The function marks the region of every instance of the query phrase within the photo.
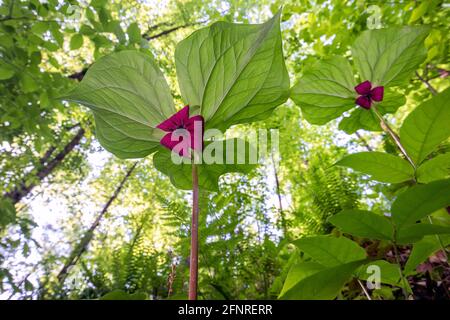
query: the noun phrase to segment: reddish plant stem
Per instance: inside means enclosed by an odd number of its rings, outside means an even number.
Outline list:
[[[415,170],[416,166],[414,162],[409,156],[406,150],[402,144],[399,137],[391,128],[377,109],[375,105],[373,105],[372,108],[373,111],[380,121],[380,124],[382,128],[392,139],[402,154]]]
[[[191,232],[191,241],[190,264],[190,268],[189,289],[188,296],[189,300],[197,300],[198,269],[198,232],[199,210],[199,194],[198,177],[197,168],[196,164],[192,163],[192,171],[193,193],[192,213]]]

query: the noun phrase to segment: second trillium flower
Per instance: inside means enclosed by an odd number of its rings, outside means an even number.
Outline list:
[[[161,130],[168,132],[160,141],[161,145],[171,150],[173,150],[183,157],[190,157],[189,149],[202,150],[203,144],[203,134],[204,120],[201,115],[196,115],[189,118],[189,107],[188,105],[157,126]]]
[[[384,90],[384,86],[379,86],[372,89],[372,83],[369,81],[365,81],[355,86],[355,90],[360,96],[355,100],[356,104],[366,109],[370,109],[373,101],[379,102],[383,100]]]

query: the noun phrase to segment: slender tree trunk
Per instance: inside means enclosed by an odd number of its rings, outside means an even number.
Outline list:
[[[191,229],[191,240],[190,263],[190,270],[189,287],[188,296],[189,300],[197,300],[198,270],[198,233],[199,211],[199,196],[198,175],[197,168],[196,164],[192,163],[192,170],[193,192],[192,216]]]
[[[56,149],[56,147],[52,146],[46,151],[46,152],[42,158],[39,161],[41,165],[45,165],[48,161]]]
[[[36,181],[28,184],[23,180],[20,185],[4,195],[4,197],[12,200],[13,204],[15,204],[28,195],[36,185],[37,185],[53,171],[64,159],[80,142],[81,138],[84,136],[85,130],[82,128],[80,128],[77,133],[72,139],[69,143],[67,143],[64,147],[52,160],[48,161],[49,158],[54,151],[54,147],[51,147],[40,161],[43,166],[39,169],[35,175]]]
[[[372,151],[374,150],[372,148],[365,139],[356,131],[355,134],[367,150],[371,152]]]
[[[436,90],[429,82],[429,80],[424,78],[425,77],[420,76],[420,74],[416,71],[415,73],[419,79],[427,88],[432,94],[433,95],[437,95],[437,91]]]
[[[115,190],[113,194],[106,203],[99,214],[94,221],[90,227],[85,233],[83,237],[78,244],[73,250],[58,275],[57,278],[60,285],[64,285],[63,284],[68,274],[70,268],[74,266],[80,258],[82,254],[86,251],[87,247],[92,239],[95,230],[113,202],[121,191],[124,185],[136,167],[138,162],[136,162],[130,167],[118,186]]]
[[[287,228],[287,224],[284,210],[283,209],[281,193],[280,183],[273,152],[271,152],[271,158],[273,166],[275,180],[276,186],[276,191],[278,200],[279,208],[279,213],[280,215],[283,232],[284,238],[289,239],[288,231]]]

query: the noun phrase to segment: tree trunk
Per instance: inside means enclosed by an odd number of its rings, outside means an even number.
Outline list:
[[[133,171],[139,162],[135,162],[128,170],[126,174],[118,186],[115,190],[113,194],[106,203],[101,211],[90,227],[85,233],[83,237],[75,248],[74,248],[66,262],[59,273],[57,277],[59,284],[62,286],[68,274],[70,268],[76,264],[82,255],[86,250],[89,244],[93,237],[93,233],[100,223],[101,220],[108,210],[113,201],[115,200],[126,182],[131,175]]]
[[[63,150],[58,153],[52,160],[48,161],[55,148],[51,147],[46,153],[40,161],[43,166],[39,169],[35,175],[37,181],[28,184],[23,180],[20,185],[4,195],[4,197],[12,200],[13,204],[15,204],[28,195],[36,185],[37,185],[53,171],[74,148],[76,146],[80,143],[81,138],[84,136],[85,130],[82,128],[80,128],[77,133],[72,139],[71,141],[64,146]]]
[[[365,139],[356,131],[355,134],[358,138],[360,141],[369,152],[373,151],[372,147],[371,147]]]
[[[274,157],[273,152],[271,152],[271,158],[273,166],[275,182],[276,184],[276,192],[278,200],[279,210],[283,232],[284,238],[289,239],[287,223],[285,213],[283,209],[281,191],[279,178],[275,160]]]

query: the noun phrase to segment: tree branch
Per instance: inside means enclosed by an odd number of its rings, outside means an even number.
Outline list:
[[[429,82],[428,80],[424,78],[416,71],[415,73],[416,75],[419,79],[428,89],[432,94],[433,95],[437,95],[438,92],[436,90]]]
[[[368,151],[373,151],[373,149],[364,138],[365,137],[362,137],[356,130],[355,134],[358,138]]]
[[[198,21],[200,22],[188,23],[165,30],[153,35],[150,35],[146,33],[142,35],[142,38],[149,41],[152,40],[159,38],[174,32],[181,29],[196,25],[203,23],[203,21]],[[89,67],[85,67],[84,69],[78,72],[72,74],[67,77],[78,81],[81,81],[85,75]],[[172,23],[161,23],[161,24],[150,27],[149,30],[152,30],[157,28],[160,26],[165,25],[169,25]]]
[[[202,22],[197,22],[193,23],[186,23],[186,24],[170,28],[160,32],[154,35],[150,35],[144,34],[143,37],[144,39],[149,40],[157,39],[158,38],[167,35],[176,31],[180,29],[186,28],[197,24],[199,24]]]
[[[78,244],[72,251],[57,277],[59,284],[62,286],[70,270],[78,261],[84,252],[86,251],[89,244],[93,237],[93,233],[100,223],[101,220],[107,212],[112,203],[117,197],[121,191],[124,185],[136,167],[139,162],[135,162],[128,170],[111,197],[109,199],[103,207],[101,211],[94,221],[90,227],[84,234],[84,235]]]
[[[50,174],[63,160],[80,142],[81,138],[84,136],[85,132],[84,128],[80,128],[77,133],[72,139],[72,140],[65,145],[62,151],[59,152],[52,160],[48,162],[47,161],[51,154],[47,154],[50,150],[44,156],[40,161],[47,162],[43,167],[41,167],[35,175],[39,183]],[[28,195],[32,190],[38,183],[34,182],[28,184],[23,180],[20,185],[4,195],[5,198],[10,198],[14,204],[18,203],[21,199]]]

